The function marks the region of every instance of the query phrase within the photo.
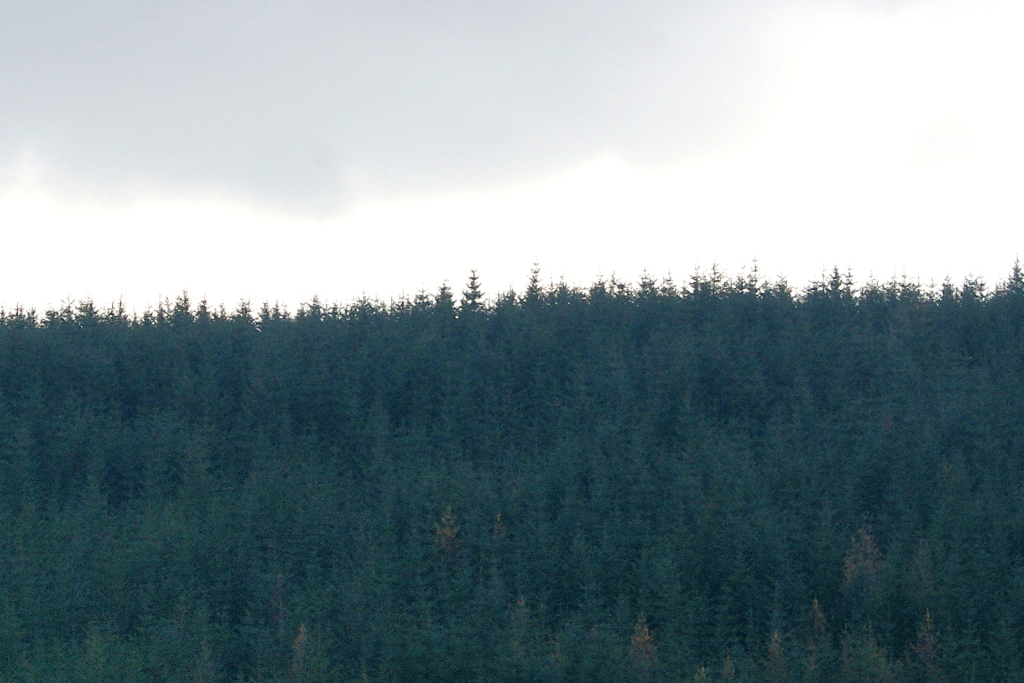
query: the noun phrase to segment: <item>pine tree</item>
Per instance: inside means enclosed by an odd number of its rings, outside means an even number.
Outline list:
[[[460,307],[460,313],[465,314],[471,314],[480,311],[483,305],[483,293],[480,285],[480,281],[476,270],[471,270],[466,289],[462,293],[462,299]]]
[[[631,660],[642,668],[648,669],[654,665],[657,657],[656,648],[653,636],[644,615],[639,615],[635,624],[629,646],[628,653]]]
[[[940,655],[936,629],[930,613],[927,611],[918,629],[915,643],[910,647],[916,658],[916,664],[921,674],[921,680],[925,683],[938,683],[943,680],[940,664]]]

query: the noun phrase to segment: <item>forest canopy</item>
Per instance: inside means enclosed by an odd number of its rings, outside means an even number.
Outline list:
[[[838,269],[799,290],[756,274],[697,273],[682,284],[643,276],[637,284],[602,279],[585,288],[543,281],[535,269],[525,289],[486,296],[475,272],[460,293],[448,287],[396,301],[308,302],[294,310],[243,303],[232,311],[180,296],[139,314],[82,300],[43,313],[17,308],[0,313],[0,681],[1012,681],[1024,673],[1024,273],[1016,263],[1007,279],[990,288],[979,279],[928,287],[907,279],[859,285]]]

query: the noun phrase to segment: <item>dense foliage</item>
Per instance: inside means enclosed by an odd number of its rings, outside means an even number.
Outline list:
[[[385,305],[371,300],[331,307],[314,300],[292,314],[278,308],[219,310],[181,298],[139,315],[82,303],[42,314],[17,309],[0,316],[0,681],[1012,681],[1024,673],[1024,278],[1019,266],[994,290],[975,280],[930,290],[907,280],[857,287],[838,271],[801,291],[752,276],[695,275],[684,287],[645,278],[636,286],[600,281],[587,289],[541,284],[536,271],[525,291],[484,298],[475,275],[459,298],[448,289]]]

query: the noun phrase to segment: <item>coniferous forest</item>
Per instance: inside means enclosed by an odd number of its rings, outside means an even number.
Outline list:
[[[1024,272],[1018,267],[992,287],[977,279],[927,288],[908,279],[860,286],[838,271],[802,288],[745,274],[698,273],[682,284],[645,277],[637,284],[601,280],[586,288],[544,283],[536,270],[523,291],[484,295],[480,281],[392,302],[306,303],[297,310],[242,304],[232,311],[180,297],[138,314],[81,301],[44,313],[14,308],[0,316],[0,681],[241,681],[924,682],[1024,681]]]

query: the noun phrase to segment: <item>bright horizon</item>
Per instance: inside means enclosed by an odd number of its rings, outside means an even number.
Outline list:
[[[336,67],[338,79],[381,79],[348,116],[345,97],[330,105],[348,123],[328,126],[313,85],[299,83],[291,96],[283,76],[260,95],[297,103],[242,126],[257,151],[217,145],[221,122],[202,108],[220,103],[228,120],[249,105],[253,92],[209,96],[184,76],[183,123],[111,136],[101,101],[75,87],[54,91],[45,80],[75,76],[70,66],[5,66],[0,79],[19,93],[0,106],[0,219],[5,257],[0,276],[0,305],[48,309],[68,300],[118,301],[138,311],[181,293],[231,307],[241,300],[296,305],[313,297],[344,303],[363,294],[386,300],[448,283],[459,292],[472,268],[478,271],[488,296],[524,286],[535,261],[546,280],[588,284],[599,275],[635,282],[642,272],[683,282],[698,266],[737,274],[756,260],[765,278],[784,276],[798,289],[836,265],[861,281],[907,276],[924,284],[979,275],[993,285],[1006,277],[1022,246],[1021,180],[1024,49],[1017,39],[1024,22],[1019,4],[994,2],[724,3],[721,10],[697,6],[657,34],[658,11],[621,30],[640,37],[619,40],[615,9],[603,9],[600,50],[557,34],[554,39],[533,26],[500,36],[514,47],[487,46],[492,17],[483,10],[449,39],[461,50],[452,58],[427,18],[373,17],[373,29],[423,40],[412,45],[436,70],[409,76],[409,64]],[[279,130],[313,131],[352,153],[323,163],[335,170],[320,176],[275,165],[293,142]],[[461,65],[467,44],[490,60],[446,92],[417,95],[409,88]],[[166,100],[148,96],[114,128],[126,131]],[[546,70],[502,75],[514,58],[562,68],[545,82]],[[400,110],[393,121],[361,102],[375,97]],[[66,102],[69,120],[38,118],[32,107],[48,111]],[[229,63],[213,71],[224,82],[245,76]],[[131,105],[135,91],[126,86],[113,93]],[[184,16],[185,34],[201,16]],[[497,94],[479,94],[490,82]]]

